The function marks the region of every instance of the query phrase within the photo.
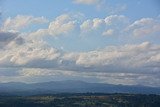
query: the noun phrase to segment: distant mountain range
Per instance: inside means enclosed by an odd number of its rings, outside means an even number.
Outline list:
[[[53,81],[49,82],[37,83],[30,84],[14,82],[4,83],[0,83],[0,95],[29,95],[44,94],[48,94],[65,93],[127,93],[144,94],[160,94],[160,87],[151,87],[135,85],[134,86],[124,85],[116,85],[101,83],[89,83],[81,81],[75,81],[70,80],[66,81]]]

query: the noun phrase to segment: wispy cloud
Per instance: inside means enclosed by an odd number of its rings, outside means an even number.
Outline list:
[[[14,18],[10,18],[10,17],[6,19],[4,23],[3,22],[3,26],[2,29],[5,30],[12,30],[16,31],[21,29],[32,24],[39,24],[46,23],[49,21],[43,17],[36,17],[36,18],[32,16],[18,15]]]
[[[73,0],[74,3],[81,4],[90,5],[94,5],[98,4],[103,0]]]
[[[111,15],[112,14],[116,14],[121,12],[125,10],[126,10],[127,6],[126,4],[115,4],[117,5],[109,4],[110,3],[106,0],[73,0],[73,3],[77,4],[86,5],[91,6],[89,5],[95,6],[98,11],[101,11],[106,12],[106,13]]]

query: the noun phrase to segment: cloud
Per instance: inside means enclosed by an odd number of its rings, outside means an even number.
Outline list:
[[[117,47],[116,46],[108,47],[105,49],[95,51],[91,51],[87,53],[80,53],[76,59],[75,61],[76,65],[78,65],[87,70],[88,69],[89,71],[110,72],[142,72],[146,71],[147,72],[154,71],[155,67],[156,68],[160,69],[160,67],[155,63],[158,63],[157,60],[152,61],[150,60],[153,56],[158,55],[159,55],[159,46],[153,46],[149,43],[148,42],[144,42],[144,43],[137,45],[128,45]],[[154,67],[153,68],[148,65],[152,65],[153,63]],[[148,52],[151,51],[151,53],[146,54],[146,52]],[[152,53],[154,54],[151,54]]]
[[[111,36],[116,35],[121,35],[121,34],[125,28],[128,24],[129,23],[128,18],[122,15],[113,15],[109,16],[105,17],[107,18],[102,19],[96,18],[92,20],[87,20],[83,22],[80,26],[82,34],[83,35],[89,35],[93,34],[107,36],[107,35]]]
[[[29,34],[31,38],[39,38],[48,35],[55,37],[61,36],[72,35],[89,36],[91,35],[98,36],[115,37],[120,38],[121,36],[127,38],[130,36],[132,39],[133,37],[132,36],[140,37],[146,35],[146,36],[151,35],[158,35],[160,26],[159,27],[160,23],[159,18],[155,19],[151,18],[144,18],[131,22],[126,16],[122,15],[111,15],[104,18],[98,18],[83,20],[78,19],[75,15],[71,14],[62,14],[56,18],[49,24],[47,29],[39,29],[35,32],[33,32],[30,34]]]
[[[96,72],[145,72],[150,72],[160,70],[160,66],[158,65],[159,61],[159,51],[160,47],[157,45],[152,45],[151,43],[147,42],[137,45],[112,46],[109,46],[103,49],[88,52],[78,53],[67,53],[59,51],[56,49],[49,46],[43,42],[33,41],[32,42],[23,44],[23,47],[19,46],[16,48],[8,50],[5,50],[1,51],[0,56],[0,66],[3,67],[12,67],[16,66],[16,67],[37,68],[48,68],[68,70],[82,71],[91,72],[89,71]]]
[[[122,26],[124,26],[121,24],[125,23],[128,23],[128,18],[126,16],[122,15],[111,15],[105,18],[106,25],[107,24],[108,25],[114,25],[114,26],[118,24]]]
[[[87,80],[93,82],[93,81],[98,82],[102,82],[106,83],[115,84],[120,85],[118,84],[129,85],[142,85],[156,87],[160,86],[159,83],[160,79],[159,78],[159,74],[157,73],[147,74],[149,73],[124,73],[100,72],[81,72],[62,70],[45,69],[35,68],[25,68],[17,70],[15,69],[4,69],[0,70],[1,77],[0,79],[2,82],[7,81],[15,81],[19,79],[22,81],[27,82],[33,82],[34,79],[34,82],[44,81],[43,79],[45,79],[45,81],[54,80],[55,80],[59,79],[55,77],[61,77],[60,81],[61,80],[66,79],[67,77],[71,79],[71,78],[74,79]],[[4,72],[5,71],[7,72]]]
[[[134,45],[131,44],[118,46],[108,46],[99,50],[94,50],[94,51],[74,53],[75,52],[63,52],[56,49],[47,45],[47,44],[42,41],[29,41],[23,44],[23,46],[19,46],[15,48],[11,48],[3,50],[0,50],[0,68],[6,68],[17,69],[13,74],[18,76],[22,78],[22,77],[29,78],[45,76],[55,76],[59,75],[64,76],[71,76],[89,78],[96,78],[104,82],[104,81],[110,83],[114,82],[115,85],[119,83],[124,84],[140,84],[144,83],[146,85],[157,85],[159,81],[158,77],[160,68],[159,64],[160,54],[160,46],[156,45],[146,42],[140,44]],[[153,81],[147,84],[146,82],[148,78],[153,79]],[[10,74],[2,72],[2,74],[7,77]],[[157,75],[151,75],[155,73]],[[138,82],[141,81],[142,83]]]
[[[19,34],[16,32],[10,32],[0,31],[0,47],[3,48],[4,47],[12,41],[16,39],[17,38]]]
[[[56,49],[49,47],[43,42],[41,41],[31,41],[27,43],[26,43],[22,46],[18,46],[18,47],[13,49],[12,47],[10,50],[3,51],[1,54],[2,55],[0,59],[1,59],[0,62],[3,66],[4,68],[6,62],[12,63],[12,65],[21,67],[25,66],[23,67],[44,67],[44,69],[46,65],[49,64],[47,67],[51,66],[53,65],[54,67],[54,63],[52,62],[56,61],[56,59],[59,55],[59,54]],[[8,65],[8,64],[6,65],[7,67]],[[7,54],[4,53],[9,53]],[[3,63],[4,61],[5,63]]]
[[[107,36],[105,37],[112,36],[117,36],[117,38],[122,36],[127,38],[129,37],[133,39],[135,37],[143,37],[144,39],[148,36],[158,37],[160,32],[160,22],[159,18],[144,18],[137,20],[133,22],[130,21],[126,16],[120,15],[111,15],[104,18],[99,18],[89,19],[83,22],[80,26],[81,31],[81,35],[92,35]],[[146,39],[146,40],[150,40],[148,39]]]
[[[49,23],[48,28],[44,29],[40,29],[35,32],[31,32],[33,33],[29,34],[30,36],[30,38],[42,38],[44,36],[48,35],[54,37],[62,36],[71,35],[76,32],[79,26],[78,24],[80,21],[81,20],[82,20],[83,15],[79,13],[77,14],[63,14],[57,17],[52,21]]]
[[[38,24],[47,23],[48,21],[46,18],[42,17],[37,17],[22,15],[17,15],[16,17],[12,18],[10,17],[5,20],[2,26],[3,26],[2,29],[7,31],[8,30],[14,30],[15,31],[20,30],[32,24]]]
[[[103,13],[104,11],[107,15],[111,15],[119,13],[125,10],[126,10],[127,7],[126,4],[111,4],[106,0],[72,0],[74,4],[78,4],[90,6],[95,6],[97,10],[97,11],[101,12],[103,9]]]
[[[11,32],[2,32],[4,31],[0,32],[0,42],[7,42],[13,40],[17,35],[17,33]]]
[[[105,25],[105,21],[102,19],[96,18],[92,20],[87,20],[83,22],[80,26],[81,31],[81,35],[83,36],[86,35],[84,36],[88,35],[101,34],[105,28],[106,26]]]
[[[109,5],[108,6],[105,0],[72,0],[74,4],[79,4],[89,6],[94,6],[95,7],[97,11],[99,11],[104,10],[102,11],[106,10],[107,10],[107,11],[108,13],[111,12],[106,9],[108,9]]]
[[[19,71],[19,75],[24,76],[32,77],[37,76],[50,76],[57,75],[56,72],[57,71],[53,71],[46,69],[42,69],[36,68],[38,69],[32,68],[26,68],[22,69],[22,71]]]
[[[79,4],[91,5],[100,3],[102,0],[73,0],[74,3]]]
[[[12,80],[15,80],[19,78],[30,78],[46,76],[46,77],[67,76],[72,77],[95,78],[101,81],[110,83],[119,84],[136,84],[155,85],[153,86],[159,85],[159,81],[160,61],[160,48],[159,44],[152,43],[149,41],[144,43],[145,37],[151,34],[151,37],[159,33],[159,19],[147,18],[140,19],[136,21],[132,22],[126,17],[122,15],[111,15],[104,18],[97,18],[85,20],[79,20],[77,16],[72,15],[68,14],[63,14],[51,21],[46,29],[39,29],[35,32],[27,33],[19,32],[15,32],[13,28],[12,31],[0,30],[0,46],[2,47],[0,50],[0,73],[1,71],[0,80],[1,80],[10,76],[7,72],[11,72],[10,69],[15,69],[12,74],[13,76]],[[48,36],[55,38],[66,36],[66,35],[71,37],[71,39],[73,35],[76,39],[81,39],[82,36],[88,39],[87,37],[96,38],[94,41],[90,40],[93,42],[97,42],[97,38],[101,38],[102,42],[107,40],[109,38],[115,39],[119,38],[123,41],[125,38],[130,37],[141,36],[145,35],[142,41],[138,44],[135,42],[116,45],[106,45],[102,48],[92,49],[92,51],[82,52],[67,52],[57,49],[49,44],[43,38]],[[137,31],[142,29],[148,30],[147,33],[136,33],[139,35],[134,35],[135,30]],[[87,46],[84,41],[80,41],[80,45]],[[6,71],[6,74],[2,71]],[[153,81],[149,81],[150,78]],[[24,26],[24,24],[19,24]]]
[[[62,15],[56,18],[55,21],[51,22],[48,29],[50,35],[54,35],[55,36],[60,35],[67,34],[75,29],[76,23],[76,21],[73,21],[72,18],[73,17],[71,17],[67,14],[63,14],[65,15]]]
[[[110,36],[114,34],[114,30],[112,29],[108,29],[108,30],[103,32],[102,35],[106,36]]]
[[[160,20],[151,18],[143,18],[141,19],[136,21],[130,25],[127,29],[127,30],[131,31],[133,36],[147,36],[155,34],[159,34],[160,32]]]

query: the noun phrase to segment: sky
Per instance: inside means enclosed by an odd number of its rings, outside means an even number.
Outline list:
[[[156,87],[160,87],[160,0],[13,0],[0,0],[0,83],[9,82],[22,82],[31,83],[51,81],[72,80],[79,80],[89,82],[129,85],[140,85]]]

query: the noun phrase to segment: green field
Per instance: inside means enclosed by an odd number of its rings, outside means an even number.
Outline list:
[[[0,107],[160,107],[160,96],[158,95],[150,95],[132,94],[105,94],[88,93],[84,94],[63,94],[45,95],[27,96],[0,96]]]

